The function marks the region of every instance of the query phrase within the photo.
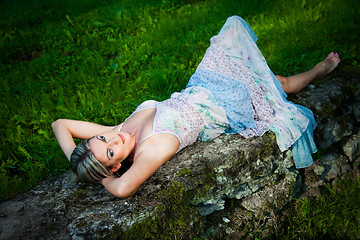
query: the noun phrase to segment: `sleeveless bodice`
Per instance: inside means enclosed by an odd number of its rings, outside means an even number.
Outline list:
[[[138,106],[134,113],[145,109],[156,108],[156,111],[153,123],[153,129],[151,134],[140,141],[144,141],[155,134],[164,133],[168,133],[177,137],[180,143],[178,151],[187,146],[192,144],[198,139],[202,141],[207,141],[216,137],[223,133],[228,127],[228,123],[225,110],[223,109],[218,101],[210,91],[202,87],[195,86],[187,88],[181,92],[173,93],[170,98],[164,101],[160,102],[153,100],[149,100],[144,102]]]

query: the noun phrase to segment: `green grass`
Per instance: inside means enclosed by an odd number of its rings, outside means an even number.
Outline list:
[[[290,216],[287,223],[287,228],[285,234],[281,235],[280,239],[360,239],[360,177],[357,181],[353,181],[349,178],[344,181],[340,180],[334,187],[326,186],[320,199],[312,199],[306,198],[302,200],[293,200],[292,207],[289,212]]]
[[[351,71],[359,72],[359,0],[343,0],[315,1],[297,0],[291,1],[281,0],[271,1],[249,0],[172,1],[110,0],[103,1],[87,0],[48,0],[9,0],[0,2],[0,78],[1,141],[0,146],[0,199],[4,200],[16,194],[30,189],[40,181],[69,169],[69,164],[57,143],[51,129],[51,122],[59,118],[67,118],[91,121],[102,124],[115,125],[124,120],[138,104],[147,99],[164,100],[173,92],[181,90],[195,70],[209,44],[210,37],[216,34],[229,16],[239,15],[249,22],[259,38],[258,45],[273,71],[278,74],[289,75],[308,69],[332,51],[340,52],[342,60],[337,72]]]

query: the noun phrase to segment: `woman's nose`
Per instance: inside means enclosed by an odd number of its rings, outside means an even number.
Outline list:
[[[116,145],[120,143],[121,139],[114,137],[112,138],[111,138],[109,142],[110,142],[110,144]]]

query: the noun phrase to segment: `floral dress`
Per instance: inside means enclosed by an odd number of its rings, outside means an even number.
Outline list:
[[[149,137],[154,134],[165,132],[176,135],[180,142],[179,150],[193,143],[198,139],[202,141],[208,141],[224,133],[238,133],[245,137],[260,136],[270,129],[276,134],[277,143],[281,151],[288,149],[292,146],[293,157],[297,168],[303,168],[311,165],[313,161],[311,154],[317,151],[313,138],[313,130],[316,125],[312,112],[306,108],[288,101],[279,81],[271,71],[256,44],[257,37],[249,25],[241,18],[237,16],[231,16],[226,22],[218,34],[211,38],[210,45],[196,71],[190,79],[186,88],[179,93],[175,93],[167,100],[160,102],[150,100],[141,104],[135,112],[148,108],[157,108],[153,126],[153,132]]]

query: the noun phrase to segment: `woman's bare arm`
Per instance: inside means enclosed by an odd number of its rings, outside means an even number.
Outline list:
[[[161,142],[154,144],[147,144],[146,149],[135,159],[133,164],[128,171],[123,174],[120,178],[106,178],[101,181],[102,185],[112,194],[116,196],[121,198],[125,198],[133,195],[146,180],[154,174],[157,169],[158,169],[175,154],[179,146],[179,141],[173,136],[167,133],[165,137],[162,133],[155,137],[161,137]]]
[[[89,122],[81,121],[66,119],[58,119],[52,123],[53,131],[56,137],[58,142],[69,161],[70,157],[76,145],[73,138],[83,139],[87,139],[107,131],[113,130],[115,128],[112,126],[106,126],[93,123]]]

